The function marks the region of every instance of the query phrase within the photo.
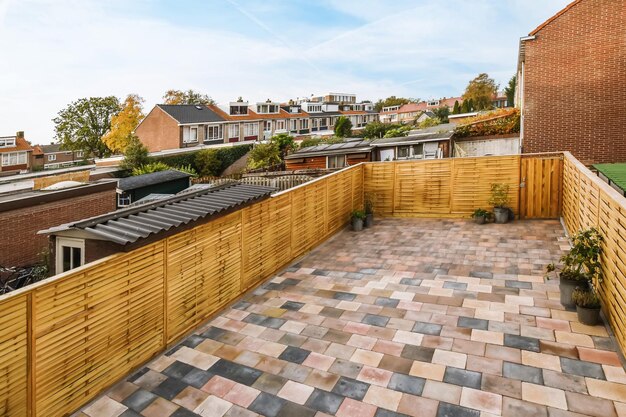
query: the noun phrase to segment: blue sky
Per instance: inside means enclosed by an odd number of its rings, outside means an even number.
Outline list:
[[[503,87],[516,70],[518,40],[566,5],[570,0],[404,0],[386,1],[364,0],[180,0],[0,0],[0,55],[4,58],[0,70],[0,136],[23,130],[33,143],[49,143],[53,138],[52,118],[68,103],[82,97],[136,93],[144,97],[146,110],[158,103],[166,89],[197,89],[223,104],[240,96],[250,101],[280,100],[332,91],[354,93],[360,98],[374,100],[391,95],[424,99],[460,95],[468,81],[480,72],[488,72]]]

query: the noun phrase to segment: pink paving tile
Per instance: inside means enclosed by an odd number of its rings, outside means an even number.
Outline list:
[[[570,322],[565,320],[560,320],[540,317],[536,317],[536,324],[538,327],[556,330],[566,331],[570,331]]]
[[[402,397],[402,393],[392,390],[384,388],[374,385],[372,385],[368,390],[364,398],[363,397],[363,402],[377,406],[383,408],[394,411],[396,411],[400,402]]]
[[[209,393],[219,397],[223,397],[225,395],[233,388],[236,383],[234,381],[224,378],[220,376],[213,376],[201,389],[201,390]]]
[[[463,386],[460,401],[460,405],[470,408],[479,410],[496,415],[500,415],[502,410],[502,396],[497,394],[482,391],[466,387]]]
[[[377,340],[372,337],[355,334],[353,334],[350,338],[346,344],[354,347],[364,349],[371,350],[375,344]]]
[[[326,371],[331,367],[335,360],[335,358],[314,352],[311,352],[302,364],[302,365],[321,370]]]
[[[372,349],[372,350],[380,353],[387,354],[395,356],[400,356],[404,348],[404,344],[391,341],[383,340],[379,340],[375,344]]]
[[[260,391],[256,389],[237,383],[227,394],[223,396],[223,399],[238,405],[242,407],[247,408],[256,398],[260,393]]]
[[[357,377],[358,380],[372,384],[385,387],[387,386],[392,376],[393,376],[393,372],[386,370],[372,367],[368,366],[364,366]]]
[[[344,326],[343,331],[356,334],[365,335],[368,333],[370,326],[362,323],[349,322]]]
[[[614,352],[606,351],[602,350],[590,349],[582,347],[578,347],[579,356],[581,360],[586,361],[602,364],[616,366],[621,366],[621,361],[620,363],[619,356]]]
[[[378,366],[383,357],[382,353],[359,349],[357,349],[350,359],[350,361],[358,363],[375,367]]]
[[[339,417],[373,417],[376,412],[377,408],[376,406],[358,401],[354,400],[350,398],[346,398],[341,405],[337,411],[336,416]]]
[[[407,394],[403,394],[397,410],[400,413],[416,417],[434,417],[436,416],[439,403],[438,401],[422,397],[415,396]]]

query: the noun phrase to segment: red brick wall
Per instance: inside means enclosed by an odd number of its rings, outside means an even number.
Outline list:
[[[582,0],[536,33],[536,39],[525,42],[525,71],[523,152],[569,151],[585,163],[626,161],[626,0]]]
[[[156,106],[146,117],[136,129],[135,133],[142,143],[147,147],[150,152],[172,149],[176,149],[181,148],[182,144],[181,135],[181,131],[176,121],[162,110]]]
[[[7,267],[12,266],[26,266],[43,260],[39,255],[48,245],[48,237],[44,235],[36,235],[38,231],[62,224],[109,212],[115,210],[116,202],[116,195],[115,188],[91,194],[13,210],[0,213],[0,265]]]

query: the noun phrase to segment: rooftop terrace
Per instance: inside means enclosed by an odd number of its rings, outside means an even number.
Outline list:
[[[604,326],[587,327],[578,323],[575,312],[565,311],[559,302],[557,281],[543,279],[543,266],[558,259],[568,245],[562,226],[557,220],[519,221],[512,224],[479,226],[467,220],[385,219],[361,233],[344,230],[218,315],[180,343],[83,409],[79,416],[255,416],[434,416],[614,416],[626,413],[626,375]]]

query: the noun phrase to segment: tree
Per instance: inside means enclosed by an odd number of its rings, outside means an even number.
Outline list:
[[[454,106],[453,109],[452,114],[460,114],[461,112],[461,107],[458,101],[459,100],[455,100]]]
[[[410,130],[410,126],[400,126],[390,129],[388,129],[384,135],[384,138],[388,138],[401,137],[407,136]]]
[[[450,113],[449,107],[445,106],[442,106],[438,108],[433,110],[432,110],[435,115],[440,121],[440,123],[448,123],[448,117]]]
[[[124,153],[131,140],[133,131],[145,116],[143,112],[142,104],[145,100],[136,94],[129,94],[123,103],[122,110],[111,118],[111,128],[101,139],[112,152],[120,153]]]
[[[436,118],[428,118],[422,121],[418,126],[421,130],[422,129],[439,125],[441,122],[438,118],[434,117]]]
[[[208,95],[199,93],[191,89],[186,91],[176,90],[167,90],[163,97],[164,104],[169,104],[176,105],[183,104],[206,105],[214,105],[215,101]]]
[[[222,163],[219,157],[217,149],[204,149],[197,152],[195,159],[195,165],[198,170],[199,176],[220,176]]]
[[[470,81],[463,95],[463,100],[472,100],[471,104],[474,111],[478,111],[492,108],[492,101],[494,94],[496,94],[498,87],[494,80],[485,73],[481,73],[477,77]]]
[[[272,141],[268,143],[256,145],[250,152],[248,160],[248,167],[252,169],[268,168],[273,165],[281,163],[280,152],[278,145]]]
[[[461,106],[460,113],[464,114],[470,112],[469,105],[469,100],[464,100],[462,105]]]
[[[369,139],[373,139],[382,138],[385,134],[389,128],[393,126],[398,127],[398,125],[394,125],[382,123],[378,121],[373,121],[375,122],[368,123],[363,130],[362,134],[364,138]]]
[[[340,116],[337,120],[335,124],[334,132],[337,137],[341,138],[345,138],[351,136],[352,124],[348,117]]]
[[[85,155],[93,155],[99,158],[108,156],[112,153],[101,138],[111,129],[111,118],[121,110],[118,99],[112,95],[107,97],[97,97],[83,98],[71,103],[65,108],[59,112],[57,117],[53,119],[55,126],[55,138],[61,145],[62,149],[73,151],[83,151]]]
[[[390,96],[385,99],[379,99],[375,104],[375,111],[380,112],[384,107],[395,106],[400,106],[412,102],[416,102],[420,99],[414,100],[414,99],[398,97],[394,96]]]
[[[294,141],[292,136],[286,133],[281,133],[270,138],[270,142],[275,143],[278,147],[280,152],[280,156],[281,160],[284,160],[284,157],[290,152],[294,151],[297,147]]]
[[[316,146],[322,143],[322,139],[319,137],[312,137],[304,139],[303,139],[300,144],[300,149],[308,147]]]
[[[515,74],[509,81],[508,85],[509,86],[505,87],[504,92],[507,98],[507,106],[512,107],[515,105],[515,95],[517,82],[517,78]]]
[[[124,160],[121,165],[121,168],[125,170],[131,171],[144,165],[148,164],[150,161],[148,150],[144,144],[140,141],[138,137],[131,133],[129,142],[125,149],[125,156]]]

